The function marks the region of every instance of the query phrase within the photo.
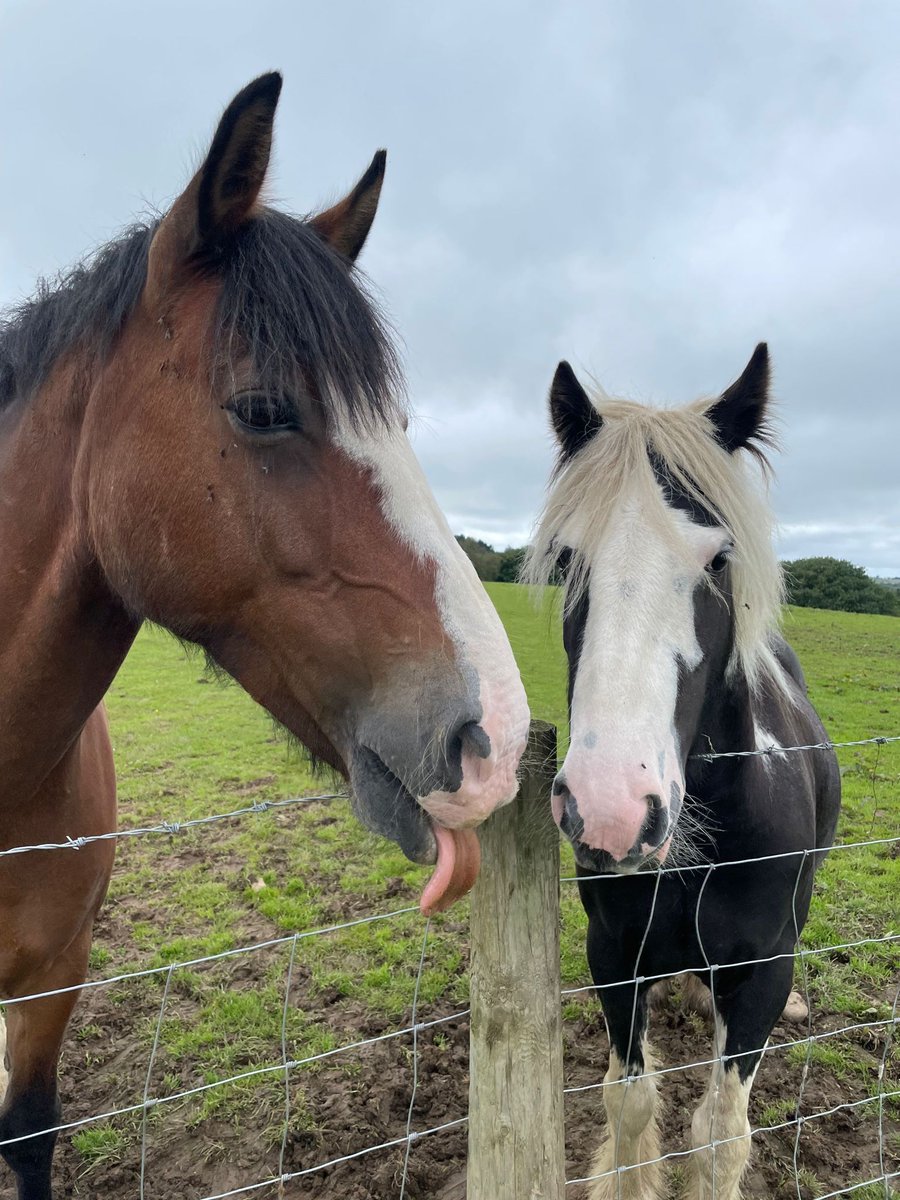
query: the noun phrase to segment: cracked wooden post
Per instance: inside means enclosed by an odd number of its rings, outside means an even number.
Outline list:
[[[532,721],[517,800],[491,817],[481,829],[482,869],[472,894],[470,992],[471,1022],[467,1200],[563,1200],[565,1174],[559,920],[559,839],[550,808],[550,791],[556,770],[556,728],[546,722]]]

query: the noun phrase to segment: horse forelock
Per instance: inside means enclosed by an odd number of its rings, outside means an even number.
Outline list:
[[[755,452],[728,453],[717,443],[707,411],[715,401],[701,400],[677,409],[656,409],[596,393],[592,400],[603,419],[602,427],[577,454],[558,461],[523,573],[524,581],[541,586],[551,581],[560,552],[565,548],[574,550],[566,573],[565,602],[568,607],[577,599],[615,516],[625,501],[636,502],[656,532],[677,555],[682,534],[660,479],[687,501],[686,507],[699,510],[728,531],[735,544],[729,563],[735,630],[728,675],[742,673],[754,692],[767,678],[784,687],[784,675],[772,650],[772,639],[779,627],[783,598],[782,574],[773,545],[773,518],[767,494],[768,463]]]
[[[218,351],[228,362],[237,352],[248,356],[256,373],[256,385],[287,398],[311,386],[319,402],[342,423],[371,427],[397,421],[405,412],[403,378],[391,331],[363,275],[334,251],[308,222],[268,208],[241,229],[225,252],[219,268],[222,284],[217,313]]]
[[[287,396],[310,387],[326,410],[355,424],[381,424],[401,417],[405,408],[402,373],[389,328],[360,273],[331,250],[305,220],[265,209],[234,236],[215,258],[193,264],[198,282],[214,274],[221,282],[214,320],[217,366],[226,370],[237,356],[252,362],[259,386]],[[0,321],[0,408],[19,398],[29,402],[44,384],[57,362],[70,351],[81,351],[91,365],[101,364],[114,351],[115,343],[138,304],[146,284],[149,249],[160,222],[156,217],[134,226],[65,273],[39,283],[34,297],[8,310]]]

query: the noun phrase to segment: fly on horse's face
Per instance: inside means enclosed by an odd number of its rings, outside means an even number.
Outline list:
[[[566,364],[561,364],[551,391],[551,412],[560,447],[560,464],[549,504],[553,543],[568,576],[563,638],[569,660],[570,746],[553,788],[553,816],[573,843],[579,866],[590,871],[630,871],[667,857],[685,796],[686,759],[694,744],[712,681],[726,675],[747,613],[734,614],[732,564],[748,554],[712,503],[697,489],[683,464],[703,459],[706,477],[719,480],[724,496],[741,464],[731,455],[761,433],[768,376],[766,349],[761,346],[742,377],[717,402],[677,411],[657,412],[621,402],[603,403],[599,412]],[[753,541],[768,537],[768,523],[762,520]]]
[[[513,797],[529,719],[525,696],[503,628],[473,569],[449,530],[410,447],[393,350],[353,267],[374,218],[385,166],[381,151],[352,193],[330,210],[303,222],[260,204],[281,77],[268,74],[240,92],[223,117],[203,166],[152,235],[144,292],[93,386],[82,429],[83,449],[77,479],[93,549],[112,588],[130,609],[199,644],[318,757],[351,777],[357,814],[368,827],[396,840],[411,859],[439,864],[422,905],[443,906],[471,884],[478,867],[477,841],[470,829]]]

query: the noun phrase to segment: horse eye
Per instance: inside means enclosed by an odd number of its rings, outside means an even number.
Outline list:
[[[722,571],[728,562],[729,554],[727,550],[720,551],[712,560],[706,569],[712,573],[718,573]]]
[[[270,395],[264,392],[247,391],[236,394],[226,407],[229,413],[238,426],[257,435],[275,434],[298,429],[299,425],[295,409],[286,397]]]

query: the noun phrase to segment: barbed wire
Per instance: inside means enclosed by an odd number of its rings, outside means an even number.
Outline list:
[[[137,827],[89,835],[69,836],[64,842],[51,842],[22,845],[0,850],[0,858],[36,851],[79,850],[94,843],[157,835],[173,835],[220,822],[288,807],[349,798],[346,792],[334,792],[314,796],[294,797],[261,801],[231,811],[177,821],[163,821],[154,825]]]
[[[838,742],[827,740],[821,742],[802,745],[782,746],[776,743],[766,747],[749,750],[700,753],[690,754],[689,759],[709,761],[726,758],[766,756],[777,754],[814,750],[829,750],[873,744],[878,746],[900,741],[900,735],[883,736],[878,735],[868,738]]]
[[[649,877],[662,876],[668,874],[680,874],[698,871],[714,871],[724,868],[749,865],[801,857],[805,858],[811,855],[829,855],[837,851],[867,848],[897,844],[900,840],[900,835],[844,843],[834,843],[829,845],[748,857],[739,859],[668,866],[655,866],[642,873]],[[626,872],[608,872],[603,874],[589,875],[560,876],[560,883],[574,883],[602,880],[611,880],[630,877]]]
[[[78,850],[95,843],[150,836],[175,835],[221,822],[280,809],[349,798],[348,792],[336,791],[312,796],[291,797],[261,801],[229,811],[175,821],[165,820],[152,825],[134,827],[95,834],[71,835],[63,841],[26,844],[0,850],[0,858],[38,851]],[[833,749],[873,744],[879,746],[900,741],[900,735],[878,735],[869,738],[840,742],[825,741],[811,744],[783,747],[778,745],[750,750],[717,752],[690,755],[691,759],[708,761],[724,758],[765,756],[798,751]],[[672,870],[697,868],[667,868]]]

